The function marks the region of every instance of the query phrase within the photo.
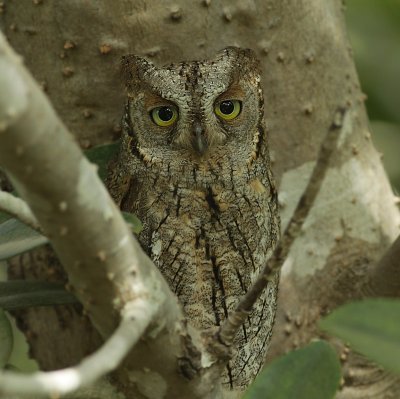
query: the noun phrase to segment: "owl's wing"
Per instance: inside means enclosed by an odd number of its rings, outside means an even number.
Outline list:
[[[106,185],[111,196],[116,204],[122,211],[130,213],[137,213],[140,188],[138,179],[127,173],[118,167],[118,160],[110,162],[109,173],[106,180]]]
[[[120,166],[119,157],[116,157],[109,163],[108,168],[108,174],[106,179],[105,184],[111,196],[116,204],[121,208],[121,204],[125,195],[129,188],[129,183],[131,178]]]

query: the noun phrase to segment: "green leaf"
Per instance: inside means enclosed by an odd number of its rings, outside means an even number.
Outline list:
[[[98,173],[102,181],[104,181],[107,175],[107,165],[116,154],[120,146],[120,142],[116,142],[109,144],[101,145],[97,146],[85,151],[85,154],[90,161],[98,166]]]
[[[6,221],[13,218],[13,216],[6,212],[0,211],[0,224],[1,224]],[[13,191],[9,193],[15,196],[15,197],[19,197],[18,193],[14,190],[15,191]]]
[[[3,369],[7,363],[10,357],[12,351],[13,345],[13,337],[12,328],[9,320],[4,311],[0,307],[0,369]]]
[[[121,212],[125,220],[128,224],[130,227],[132,232],[136,234],[139,234],[141,231],[143,227],[141,222],[137,217],[137,216],[131,213],[125,212]]]
[[[49,242],[48,239],[33,229],[16,219],[9,219],[0,225],[0,260],[4,260],[12,257],[27,251],[45,244]]]
[[[389,370],[400,373],[400,300],[386,299],[369,299],[358,302],[351,303],[343,306],[335,310],[328,316],[320,322],[321,328],[349,343],[353,348]]]
[[[267,366],[256,379],[245,394],[243,399],[333,399],[339,385],[340,377],[340,365],[336,353],[329,344],[323,341],[316,341],[301,349],[293,351],[277,359]]]
[[[349,30],[350,39],[354,50],[357,69],[361,82],[361,86],[368,96],[367,107],[371,119],[378,119],[400,124],[400,114],[397,106],[400,101],[400,83],[398,76],[400,61],[399,43],[400,39],[400,9],[398,0],[387,0],[383,1],[369,0],[353,0],[346,3],[346,14]]]
[[[3,212],[0,212],[0,224],[12,218],[12,216],[7,213]]]
[[[7,259],[46,244],[49,242],[48,238],[42,235],[17,219],[10,219],[0,225],[0,261]],[[142,229],[142,225],[139,219],[133,214],[125,212],[122,212],[124,219],[130,226],[133,233],[138,234]]]
[[[12,281],[0,282],[0,308],[7,310],[12,310],[36,306],[47,306],[77,303],[78,301],[74,295],[66,291],[63,284],[39,281],[19,280],[14,280]]]

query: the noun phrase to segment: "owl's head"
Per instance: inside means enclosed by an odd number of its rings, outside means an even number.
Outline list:
[[[199,164],[214,159],[224,157],[237,157],[249,159],[257,157],[258,147],[263,135],[263,101],[258,62],[252,50],[229,47],[218,53],[214,59],[202,61],[185,62],[159,67],[145,59],[134,55],[123,57],[122,64],[128,95],[127,118],[129,118],[130,133],[133,149],[145,159],[152,162],[170,161],[179,159],[181,163]]]

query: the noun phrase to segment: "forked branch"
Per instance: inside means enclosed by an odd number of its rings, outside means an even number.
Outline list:
[[[118,328],[99,350],[87,357],[76,367],[50,372],[37,372],[31,375],[26,375],[18,373],[4,371],[0,373],[0,394],[4,393],[16,395],[62,395],[92,384],[101,377],[110,372],[116,369],[124,358],[141,337],[154,316],[149,310],[146,301],[138,300],[130,304],[128,308],[123,310],[123,318]]]

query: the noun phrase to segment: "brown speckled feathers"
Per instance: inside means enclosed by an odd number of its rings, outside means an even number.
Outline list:
[[[127,85],[128,101],[123,121],[123,134],[121,150],[108,179],[109,190],[122,210],[135,213],[143,222],[144,228],[139,238],[143,247],[166,278],[171,288],[178,296],[191,323],[199,328],[206,328],[220,324],[250,286],[275,246],[279,233],[279,222],[276,192],[271,172],[263,112],[263,100],[257,61],[250,50],[227,48],[211,60],[182,63],[159,67],[140,57],[128,56],[123,59],[123,69]],[[262,366],[270,338],[275,313],[278,279],[278,274],[260,298],[236,339],[236,351],[226,370],[224,381],[228,386],[243,388],[251,382]],[[235,113],[224,115],[235,106],[240,108],[238,115],[228,120]]]

